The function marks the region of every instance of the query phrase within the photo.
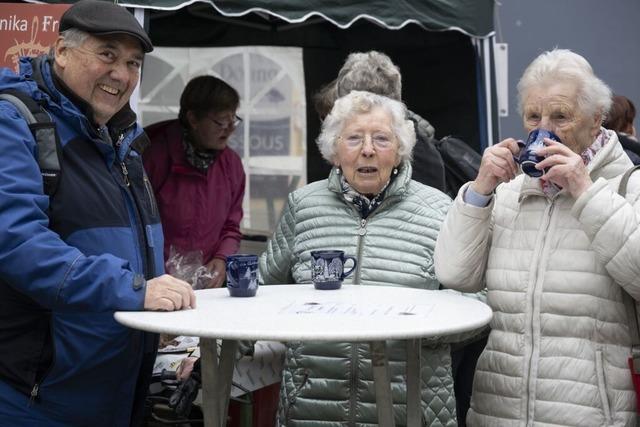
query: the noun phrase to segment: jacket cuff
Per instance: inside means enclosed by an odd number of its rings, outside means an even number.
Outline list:
[[[464,197],[465,193],[470,186],[472,182],[468,182],[461,187],[456,198],[454,202],[456,206],[460,213],[466,216],[483,220],[487,219],[491,214],[493,207],[495,203],[496,196],[494,195],[486,206],[480,207],[474,205],[470,203],[465,202]]]

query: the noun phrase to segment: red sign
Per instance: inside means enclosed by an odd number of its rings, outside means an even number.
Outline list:
[[[67,4],[50,5],[46,4],[32,4],[0,3],[0,66],[18,70],[18,59],[22,56],[37,56],[47,52],[58,36],[60,16],[71,6]]]

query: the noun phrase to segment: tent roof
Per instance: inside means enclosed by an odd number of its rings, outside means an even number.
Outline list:
[[[472,37],[484,38],[493,35],[493,18],[494,0],[351,0],[347,1],[335,0],[116,0],[123,6],[163,10],[176,10],[194,3],[210,4],[220,15],[228,17],[241,17],[253,13],[263,16],[267,20],[276,18],[290,24],[299,24],[314,18],[326,20],[341,28],[347,28],[360,19],[365,19],[389,29],[400,29],[410,24],[415,24],[426,30],[432,31],[455,30]],[[69,3],[75,0],[44,0],[45,3]]]

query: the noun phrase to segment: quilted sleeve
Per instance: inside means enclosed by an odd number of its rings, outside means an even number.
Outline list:
[[[291,193],[288,197],[287,203],[279,222],[273,235],[268,242],[266,251],[260,257],[259,267],[261,284],[282,284],[293,283],[293,279],[291,269],[293,262],[293,249],[295,234],[295,208],[294,193]]]
[[[439,281],[444,287],[465,292],[480,292],[484,286],[484,276],[486,268],[489,250],[491,231],[491,214],[494,204],[493,200],[487,207],[479,208],[465,203],[462,199],[462,195],[469,184],[467,182],[460,190],[447,216],[438,236],[434,257],[436,275]]]
[[[571,212],[578,220],[591,241],[592,248],[604,262],[607,270],[611,277],[625,289],[635,300],[640,300],[640,172],[635,172],[631,177],[628,184],[628,190],[626,199],[621,196],[602,178],[598,179],[588,190],[577,199]]]

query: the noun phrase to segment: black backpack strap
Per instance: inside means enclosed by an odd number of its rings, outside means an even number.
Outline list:
[[[26,121],[33,135],[38,147],[38,162],[43,179],[43,185],[44,193],[51,196],[56,192],[59,183],[61,172],[61,165],[62,153],[56,127],[49,114],[41,105],[24,92],[13,90],[6,90],[0,93],[0,99],[7,101],[13,104]]]

